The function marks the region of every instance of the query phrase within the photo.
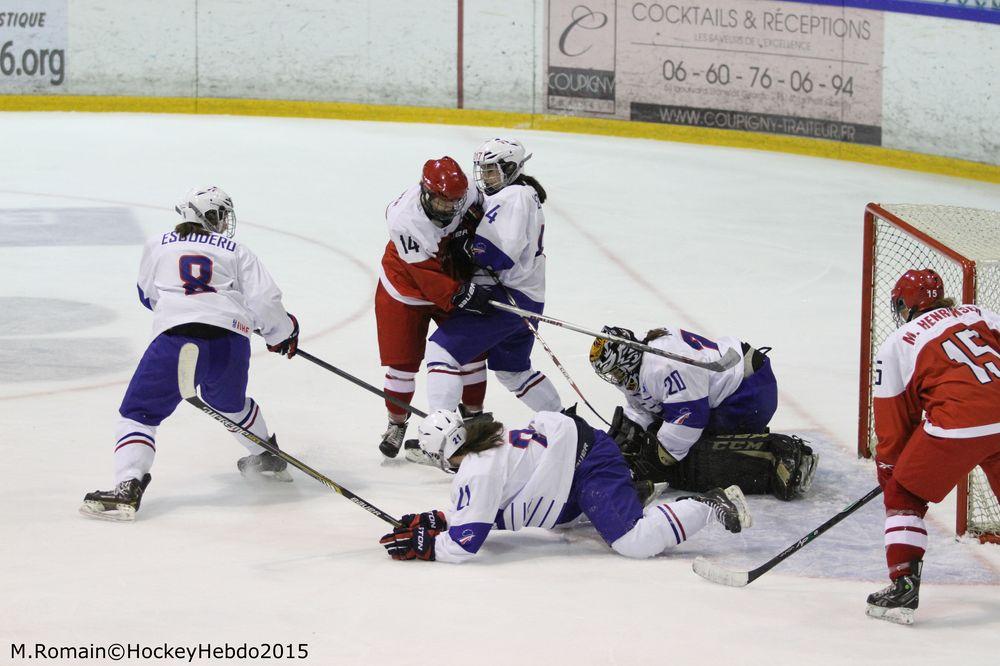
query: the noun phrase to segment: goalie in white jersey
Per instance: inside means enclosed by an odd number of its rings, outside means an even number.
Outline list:
[[[419,427],[419,444],[445,468],[456,472],[452,482],[450,510],[403,515],[403,526],[384,536],[380,542],[394,560],[422,559],[459,563],[470,559],[478,552],[492,529],[519,530],[525,527],[553,528],[585,515],[613,550],[628,557],[647,558],[676,546],[712,522],[720,522],[731,533],[753,524],[740,488],[716,489],[702,495],[644,507],[631,481],[629,469],[614,441],[605,432],[590,427],[581,417],[559,412],[538,412],[526,428],[509,430],[486,414],[463,422],[458,413],[441,410],[431,414]]]
[[[768,425],[777,408],[777,384],[766,349],[759,350],[735,337],[720,337],[713,340],[686,330],[667,327],[651,330],[641,342],[659,350],[701,362],[717,361],[733,349],[743,361],[728,369],[716,371],[642,351],[623,342],[595,337],[589,358],[596,373],[624,393],[626,404],[616,410],[609,433],[621,446],[637,480],[669,483],[673,488],[698,491],[717,485],[739,484],[746,494],[769,492],[786,501],[802,495],[808,490],[819,458],[797,437],[768,432]],[[601,332],[638,342],[632,330],[606,326]]]
[[[247,248],[233,240],[236,220],[231,198],[217,187],[192,190],[176,209],[183,219],[174,230],[150,239],[144,247],[137,284],[139,301],[153,312],[152,339],[129,384],[120,407],[114,452],[115,489],[88,493],[80,510],[86,516],[115,520],[133,520],[148,482],[155,453],[157,427],[182,402],[178,384],[178,356],[183,344],[196,343],[200,352],[194,380],[205,402],[264,440],[269,434],[259,407],[246,394],[250,353],[249,336],[256,330],[264,337],[269,350],[292,357],[297,349],[298,323],[282,306],[281,292],[259,259]],[[265,473],[281,480],[291,480],[285,462],[238,434],[233,434],[251,453],[237,462],[242,474]]]

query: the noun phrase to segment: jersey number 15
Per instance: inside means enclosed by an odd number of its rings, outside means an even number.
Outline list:
[[[979,344],[974,340],[980,336],[976,331],[966,328],[953,335],[972,356],[971,358],[950,338],[941,343],[942,347],[949,359],[966,365],[973,372],[979,383],[984,384],[991,382],[994,376],[1000,378],[1000,369],[991,359],[980,365],[972,359],[991,354],[1000,360],[1000,354],[990,346]]]

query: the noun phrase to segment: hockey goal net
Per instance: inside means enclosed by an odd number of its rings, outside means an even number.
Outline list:
[[[900,204],[869,204],[866,208],[864,224],[864,241],[859,422],[859,456],[871,456],[875,443],[872,409],[872,363],[881,343],[896,327],[890,310],[890,292],[897,279],[908,269],[932,268],[941,275],[947,295],[962,303],[974,303],[1000,313],[1000,212],[948,206]],[[957,499],[956,533],[977,536],[980,540],[1000,543],[1000,504],[981,469],[977,467],[969,476],[967,482],[959,485]]]

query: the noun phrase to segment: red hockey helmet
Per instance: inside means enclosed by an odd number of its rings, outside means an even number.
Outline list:
[[[424,164],[421,181],[421,205],[430,219],[440,226],[447,226],[461,210],[466,198],[468,187],[468,179],[458,164],[453,158],[446,156],[436,160],[429,160]]]
[[[898,327],[911,319],[914,315],[932,308],[939,301],[945,297],[944,285],[942,279],[938,273],[931,269],[920,270],[912,269],[905,272],[897,281],[891,292],[891,308]]]

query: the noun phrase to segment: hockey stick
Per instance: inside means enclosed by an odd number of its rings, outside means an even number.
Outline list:
[[[425,418],[428,414],[378,389],[372,385],[310,354],[299,348],[296,353],[296,356],[300,356],[309,361],[387,400],[400,408],[421,418]]]
[[[741,362],[742,356],[734,349],[730,349],[717,361],[701,361],[656,348],[640,342],[617,336],[590,330],[561,320],[524,310],[512,305],[503,304],[497,301],[489,301],[495,307],[528,318],[537,319],[561,327],[598,338],[606,339],[625,344],[645,352],[671,359],[678,362],[718,372],[728,370]]]
[[[540,317],[528,311],[516,307],[516,301],[499,279],[498,275],[491,268],[485,268],[496,284],[504,293],[510,303],[509,307],[491,299],[490,304],[500,309],[522,315],[522,318],[529,329],[567,381],[591,412],[607,425],[611,427],[610,423],[600,415],[587,399],[564,367],[538,332],[528,315],[535,317]]]
[[[178,384],[181,396],[189,403],[221,423],[231,431],[239,432],[244,437],[320,482],[352,502],[395,527],[401,527],[402,523],[383,511],[372,505],[319,472],[306,465],[276,446],[274,439],[265,440],[239,425],[204,402],[198,395],[195,385],[195,374],[199,351],[194,343],[186,343],[180,349],[178,363]]]
[[[700,576],[712,582],[733,587],[743,587],[749,584],[773,568],[877,496],[882,493],[881,487],[876,487],[828,520],[759,567],[748,571],[734,571],[713,563],[702,557],[697,557],[692,566],[694,572]]]

